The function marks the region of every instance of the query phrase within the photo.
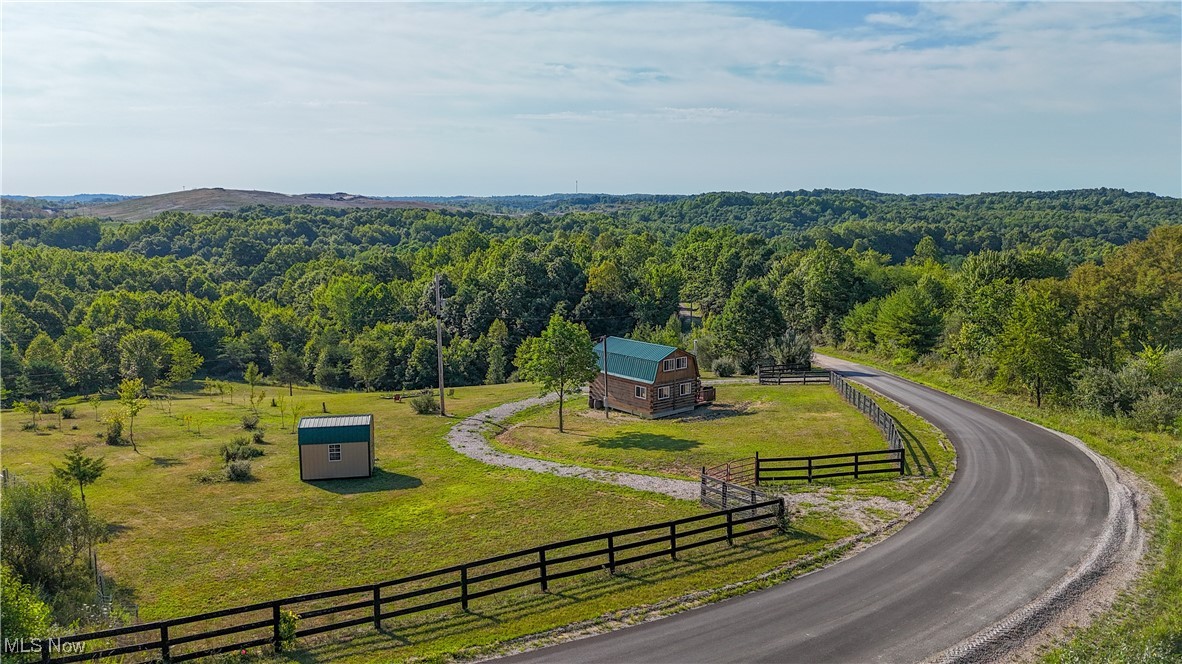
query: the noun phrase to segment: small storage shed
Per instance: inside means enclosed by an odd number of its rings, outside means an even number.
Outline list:
[[[699,377],[695,356],[675,347],[610,336],[606,340],[607,356],[605,360],[602,340],[594,346],[600,373],[591,383],[589,406],[598,409],[603,408],[605,399],[609,408],[647,418],[657,418],[688,412],[707,401]]]
[[[374,465],[374,439],[373,416],[366,415],[322,416],[301,418],[297,430],[301,480],[314,480],[371,477]]]

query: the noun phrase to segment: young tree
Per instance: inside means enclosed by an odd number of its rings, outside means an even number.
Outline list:
[[[102,398],[100,394],[96,392],[89,395],[87,399],[88,403],[92,408],[94,412],[96,421],[98,421],[99,417],[98,413]]]
[[[1048,390],[1057,391],[1067,387],[1073,368],[1074,355],[1068,341],[1065,315],[1049,293],[1038,287],[1027,287],[1019,291],[998,341],[995,358],[998,365],[997,382],[1004,384],[1013,380],[1019,381],[1034,393],[1037,407],[1041,407],[1043,393]]]
[[[167,386],[175,386],[190,380],[203,363],[202,357],[193,350],[189,341],[183,338],[177,338],[172,342],[169,354],[170,365],[167,372],[166,381]]]
[[[140,378],[124,379],[120,384],[118,390],[119,400],[129,419],[129,439],[135,452],[139,453],[134,438],[134,424],[135,418],[143,409],[146,405],[146,401],[140,397],[144,389],[144,381]]]
[[[559,430],[564,433],[564,410],[563,401],[567,392],[571,389],[593,380],[598,373],[597,361],[589,334],[583,325],[566,321],[559,314],[554,314],[540,336],[526,339],[517,350],[516,361],[520,375],[524,380],[539,383],[543,393],[557,391],[559,400]]]
[[[80,490],[81,499],[84,507],[86,503],[84,490],[86,485],[94,483],[103,473],[105,469],[105,461],[101,458],[93,458],[84,455],[85,445],[78,443],[73,446],[72,451],[66,454],[63,467],[54,466],[54,473],[57,477],[66,481],[77,482]]]
[[[305,405],[302,401],[298,401],[293,399],[290,405],[290,409],[292,416],[292,432],[294,433],[301,414],[305,411]]]
[[[751,373],[764,351],[769,341],[782,334],[787,327],[773,296],[755,281],[749,281],[733,291],[716,323],[715,329],[717,344],[722,351],[735,355],[740,362],[744,373]]]
[[[375,383],[385,375],[388,367],[388,359],[386,350],[381,343],[373,339],[359,338],[353,342],[352,347],[353,356],[350,365],[350,373],[353,378],[363,383],[367,392],[372,390]]]
[[[66,352],[63,362],[64,375],[70,384],[82,390],[88,390],[98,388],[103,379],[105,362],[97,345],[92,340],[85,340],[75,344]]]
[[[504,321],[497,319],[490,326],[486,334],[489,344],[489,365],[485,380],[485,384],[496,384],[505,383],[507,376],[507,361],[508,329]]]
[[[304,381],[305,371],[303,363],[298,355],[276,344],[273,348],[270,357],[273,372],[272,377],[275,381],[288,386],[289,390],[289,396],[293,396],[293,383]]]
[[[263,376],[261,371],[256,363],[251,362],[246,365],[244,373],[244,379],[250,386],[250,398],[252,405],[254,400],[255,390],[256,385],[260,382]]]

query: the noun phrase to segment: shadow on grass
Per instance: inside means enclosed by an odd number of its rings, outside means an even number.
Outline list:
[[[110,523],[106,525],[106,536],[112,539],[133,529],[129,526],[120,524]]]
[[[154,466],[167,468],[182,465],[183,462],[178,458],[174,457],[149,457],[151,460]]]
[[[908,428],[896,419],[895,424],[900,433],[907,451],[910,453],[914,465],[912,470],[922,476],[927,476],[924,466],[920,461],[917,455],[916,450],[922,455],[926,461],[926,465],[933,476],[939,477],[940,475],[938,468],[923,444]]]
[[[422,482],[419,478],[390,472],[380,468],[375,468],[371,477],[367,478],[342,479],[334,480],[309,480],[308,484],[332,493],[342,495],[411,489],[421,486]]]
[[[659,434],[628,432],[619,432],[611,436],[592,438],[580,444],[599,447],[605,449],[636,449],[673,452],[686,451],[701,446],[701,442]]]

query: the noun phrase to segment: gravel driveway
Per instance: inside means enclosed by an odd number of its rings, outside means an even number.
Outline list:
[[[466,418],[452,427],[447,436],[448,443],[457,452],[475,460],[492,465],[509,467],[566,477],[575,477],[622,486],[643,491],[650,491],[685,500],[699,500],[700,486],[698,482],[630,473],[604,471],[500,452],[489,445],[484,436],[486,429],[496,423],[500,423],[514,414],[530,407],[557,402],[557,394],[550,394],[543,397],[526,399],[501,405]]]

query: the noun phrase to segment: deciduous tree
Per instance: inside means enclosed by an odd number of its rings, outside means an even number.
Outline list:
[[[515,362],[522,379],[538,383],[542,389],[542,393],[557,392],[559,401],[559,430],[564,433],[564,411],[563,400],[570,390],[594,379],[598,372],[597,361],[589,334],[583,325],[569,322],[556,313],[550,319],[548,326],[539,336],[526,339],[518,349]]]

